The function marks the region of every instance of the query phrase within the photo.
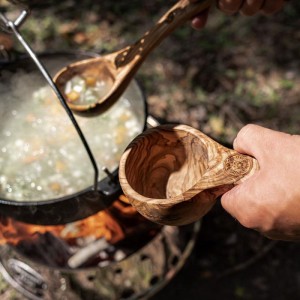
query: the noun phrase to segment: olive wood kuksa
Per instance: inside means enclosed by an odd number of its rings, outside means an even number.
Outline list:
[[[86,115],[93,115],[103,112],[116,102],[125,90],[140,66],[151,51],[166,37],[185,22],[189,20],[194,16],[207,9],[211,5],[212,0],[200,0],[196,3],[192,3],[188,0],[180,0],[165,14],[161,18],[150,30],[145,33],[143,37],[134,44],[116,52],[99,57],[85,60],[74,63],[67,66],[58,72],[54,78],[54,80],[60,91],[68,101],[68,98],[64,91],[66,83],[77,75],[85,77],[93,77],[98,79],[99,81],[106,82],[108,91],[106,94],[95,102],[86,104],[73,102],[69,101],[68,104],[71,109],[78,112],[85,112]]]
[[[121,158],[119,169],[119,178],[122,189],[132,205],[144,216],[154,222],[169,225],[182,225],[194,222],[206,214],[216,202],[217,197],[228,191],[254,174],[259,169],[258,162],[252,157],[238,153],[221,145],[194,128],[184,125],[164,125],[147,130],[134,139],[127,148]]]

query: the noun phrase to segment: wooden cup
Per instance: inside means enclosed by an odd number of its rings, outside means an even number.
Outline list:
[[[253,175],[255,171],[259,169],[258,162],[252,157],[238,153],[221,145],[199,131],[186,125],[163,125],[148,130],[135,138],[125,151],[121,159],[119,169],[119,176],[121,187],[132,205],[144,216],[154,222],[169,225],[182,225],[194,222],[204,216],[216,202],[217,197],[228,191],[233,187]]]

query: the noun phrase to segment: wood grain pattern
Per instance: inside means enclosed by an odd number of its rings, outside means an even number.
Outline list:
[[[161,19],[134,44],[118,51],[98,58],[94,58],[73,63],[59,71],[54,77],[54,81],[65,98],[68,99],[64,92],[64,87],[67,81],[76,75],[86,75],[99,77],[103,80],[107,76],[108,83],[110,86],[110,91],[95,103],[85,105],[68,102],[70,109],[81,112],[99,113],[107,109],[117,101],[123,93],[139,68],[151,51],[160,44],[163,39],[188,20],[208,8],[213,0],[200,0],[196,3],[192,3],[188,0],[180,0],[165,14],[161,18]]]
[[[194,128],[184,125],[163,125],[148,130],[133,140],[124,153],[120,161],[119,176],[121,187],[133,206],[143,215],[154,222],[170,225],[181,225],[190,223],[199,219],[210,210],[215,203],[216,198],[253,175],[255,171],[259,169],[258,162],[253,158],[224,147]]]

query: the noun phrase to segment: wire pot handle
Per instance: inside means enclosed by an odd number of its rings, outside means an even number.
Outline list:
[[[96,161],[90,147],[82,131],[73,114],[71,110],[68,106],[63,96],[53,81],[51,76],[44,65],[39,59],[36,54],[20,33],[19,28],[25,21],[28,17],[31,11],[27,10],[22,10],[18,18],[14,21],[9,20],[4,14],[5,13],[0,12],[0,20],[5,24],[7,31],[15,35],[37,67],[40,72],[46,80],[48,84],[54,92],[58,98],[63,107],[76,130],[77,133],[86,151],[91,162],[92,166],[94,170],[94,182],[93,187],[94,191],[100,193],[98,190],[98,183],[99,171],[97,166]]]

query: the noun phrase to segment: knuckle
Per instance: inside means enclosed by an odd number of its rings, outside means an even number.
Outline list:
[[[248,124],[244,126],[239,132],[237,136],[237,138],[243,138],[243,137],[255,134],[257,130],[260,127],[257,125],[252,124]]]
[[[249,229],[258,229],[262,227],[262,220],[261,215],[260,204],[255,201],[255,199],[250,199],[247,201],[247,205],[246,209],[242,210],[238,220],[243,226]]]
[[[239,148],[241,147],[254,137],[257,133],[259,126],[253,124],[249,124],[245,126],[238,132],[238,133],[236,138],[234,142],[234,146],[235,148]]]
[[[258,228],[258,225],[256,219],[251,216],[248,215],[240,217],[239,222],[241,225],[249,229],[254,229]]]
[[[217,7],[226,13],[233,13],[237,12],[241,4],[241,0],[219,0],[217,3]]]
[[[284,0],[280,0],[274,1],[270,0],[266,0],[262,8],[262,12],[267,15],[275,14],[276,13],[281,10],[284,4]]]
[[[275,219],[274,218],[268,211],[264,211],[263,207],[260,208],[259,204],[255,209],[252,210],[250,214],[245,214],[241,216],[239,220],[240,224],[249,229],[253,229],[265,234],[274,230]]]

